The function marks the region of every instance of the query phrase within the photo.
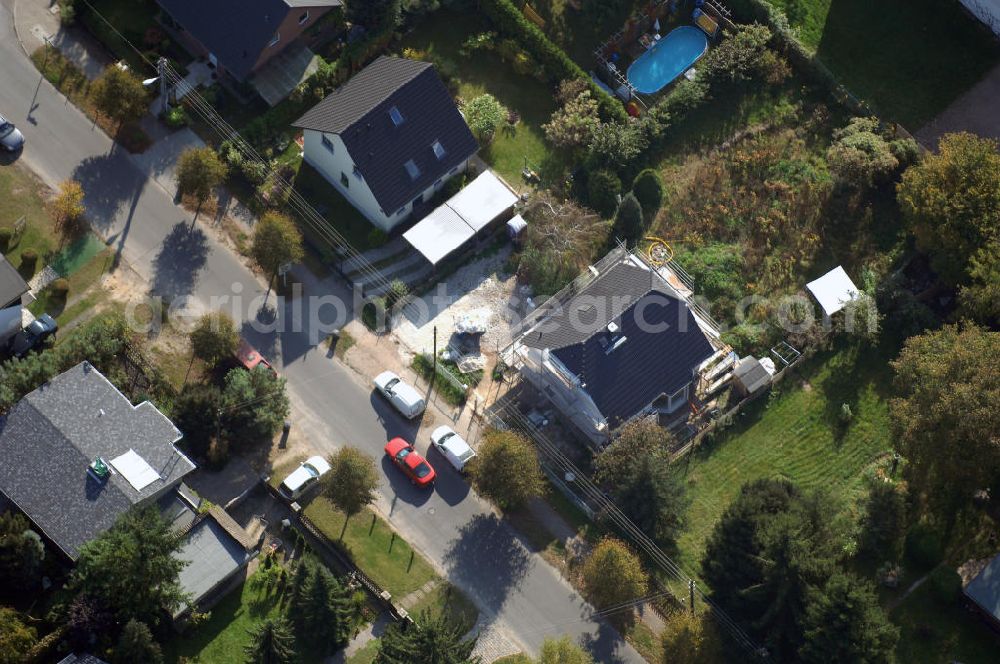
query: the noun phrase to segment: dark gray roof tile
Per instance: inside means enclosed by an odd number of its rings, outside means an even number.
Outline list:
[[[0,253],[0,309],[20,300],[21,296],[29,290],[28,285],[13,266],[8,262],[4,256]]]

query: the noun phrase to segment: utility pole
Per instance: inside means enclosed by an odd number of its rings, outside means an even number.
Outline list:
[[[433,365],[432,382],[436,375],[437,353],[437,329],[436,324],[433,328],[433,360],[432,358]]]
[[[167,59],[164,57],[160,57],[157,61],[157,70],[160,81],[160,90],[162,101],[162,107],[161,112],[165,115],[169,109],[167,76],[166,75]]]
[[[693,579],[689,579],[689,595],[690,611],[693,616],[695,612],[695,583]]]

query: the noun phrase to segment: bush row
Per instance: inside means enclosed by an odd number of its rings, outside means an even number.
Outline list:
[[[588,74],[579,66],[561,49],[556,45],[535,25],[526,18],[510,0],[480,0],[479,7],[488,18],[499,33],[517,40],[541,65],[545,71],[547,79],[553,86],[564,80],[571,79],[581,79],[587,81],[594,97],[598,102],[602,116],[605,120],[623,122],[627,121],[627,116],[622,105],[593,82]]]

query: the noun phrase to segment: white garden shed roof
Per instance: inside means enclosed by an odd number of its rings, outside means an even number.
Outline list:
[[[462,245],[509,208],[517,201],[517,195],[488,169],[445,203],[437,208],[403,235],[404,239],[425,257],[430,262],[435,265]]]
[[[437,208],[421,221],[403,234],[404,239],[422,254],[431,264],[436,264],[449,254],[457,249],[474,236],[476,232],[451,208],[446,204]]]
[[[829,316],[839,311],[849,302],[857,298],[859,290],[841,266],[838,266],[821,277],[807,284],[806,288],[810,291],[819,303],[825,315]]]
[[[477,232],[483,228],[517,201],[517,196],[491,171],[487,170],[451,198],[446,204],[454,210]]]

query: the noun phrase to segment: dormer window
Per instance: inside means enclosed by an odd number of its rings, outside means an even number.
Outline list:
[[[308,21],[309,17],[309,12],[305,11],[299,18],[298,22],[300,26],[301,25]]]
[[[276,32],[275,34],[269,43],[268,46],[272,46],[278,43],[280,39],[280,33]]]
[[[443,159],[446,153],[445,149],[443,147],[439,141],[434,141],[431,147],[434,153],[435,157],[439,160]]]
[[[399,110],[395,105],[389,109],[389,115],[394,125],[398,127],[405,121],[404,118]]]
[[[407,172],[412,180],[416,180],[420,175],[420,169],[412,159],[405,162],[404,166]]]
[[[361,172],[357,166],[355,165],[353,169],[353,174],[357,179],[362,180],[363,180],[363,176]]]

